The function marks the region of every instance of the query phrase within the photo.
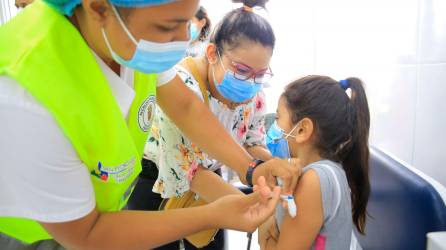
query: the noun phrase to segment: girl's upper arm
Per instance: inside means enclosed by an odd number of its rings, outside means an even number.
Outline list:
[[[323,210],[322,197],[318,173],[314,170],[310,169],[304,173],[299,182],[295,194],[295,199],[297,206],[297,215],[295,218],[291,218],[287,213],[285,216],[284,221],[280,230],[280,234],[276,249],[309,249],[316,238],[323,224],[324,217]]]

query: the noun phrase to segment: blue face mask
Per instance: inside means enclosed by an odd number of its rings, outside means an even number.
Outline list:
[[[198,37],[200,33],[199,33],[197,25],[195,23],[191,23],[190,26],[190,39],[191,41],[195,41]]]
[[[103,28],[102,33],[107,46],[111,53],[114,60],[121,65],[137,70],[144,73],[161,73],[171,68],[179,62],[184,56],[186,51],[189,46],[189,41],[179,41],[164,43],[156,43],[141,39],[138,43],[135,38],[134,38],[125,25],[119,15],[114,6],[111,7],[113,9],[119,22],[128,36],[136,46],[136,49],[131,60],[125,60],[113,51]]]
[[[266,143],[269,150],[274,157],[277,157],[283,159],[291,158],[288,141],[287,140],[288,137],[296,137],[290,134],[297,128],[297,124],[288,134],[284,132],[284,130],[279,127],[276,121],[272,124],[266,135]]]
[[[213,69],[212,72],[215,86],[218,91],[223,97],[236,103],[241,103],[246,101],[252,98],[260,91],[262,86],[261,84],[257,84],[248,80],[243,81],[238,79],[234,77],[234,72],[230,70],[226,70],[223,64],[222,65],[220,54],[219,59],[222,67],[225,71],[224,77],[221,83],[217,83],[215,76],[215,72]]]

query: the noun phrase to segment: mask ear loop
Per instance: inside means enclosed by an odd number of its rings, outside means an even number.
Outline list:
[[[222,83],[218,83],[215,76],[215,67],[214,69],[215,65],[213,64],[211,69],[212,71],[212,75],[214,83],[215,84],[220,84]]]
[[[288,148],[288,160],[290,163],[291,159],[291,156],[289,144],[287,140],[288,137],[294,138],[297,136],[292,135],[292,134],[299,124],[300,123],[296,124],[292,130],[288,133],[282,133],[285,135],[284,140],[285,138]]]
[[[127,27],[124,23],[114,5],[112,5],[112,9],[116,16],[118,20],[118,21],[128,36],[136,46],[138,43],[134,37],[130,32]]]
[[[216,46],[216,51],[218,58],[218,59],[220,62],[220,64],[223,69],[226,75],[227,71],[222,62],[222,58],[217,47]],[[212,64],[212,73],[213,79],[215,84],[221,84],[221,82],[219,83],[216,81],[215,72],[214,66],[216,65]]]
[[[104,28],[101,28],[101,31],[105,42],[108,49],[111,54],[113,54],[114,53],[108,40],[107,36],[106,36]]]
[[[222,58],[217,47],[216,46],[216,50],[218,57],[218,58],[220,62],[220,64],[225,72],[226,74],[226,70],[227,71],[222,62]]]
[[[137,42],[133,36],[129,31],[124,23],[121,18],[114,5],[112,5],[112,9],[121,26],[128,36],[133,43],[137,46]],[[105,42],[108,49],[109,49],[110,53],[114,53],[113,52],[111,45],[105,32],[104,28],[101,28],[101,31]]]
[[[285,139],[287,139],[289,137],[295,138],[297,136],[292,135],[292,134],[299,124],[296,124],[292,130],[288,133],[284,133],[286,132],[282,133],[285,135]]]

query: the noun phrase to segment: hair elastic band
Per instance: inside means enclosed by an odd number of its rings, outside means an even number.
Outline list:
[[[244,11],[249,12],[253,12],[253,8],[246,5],[243,6]]]
[[[339,81],[340,86],[345,90],[347,90],[350,86],[349,81],[346,79],[344,80]]]

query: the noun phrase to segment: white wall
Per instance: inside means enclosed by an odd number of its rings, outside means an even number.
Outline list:
[[[444,130],[446,126],[446,0],[271,0],[268,6],[268,17],[276,32],[277,44],[271,67],[275,74],[273,88],[267,90],[269,108],[271,112],[275,111],[277,99],[286,83],[299,76],[310,74],[327,74],[339,80],[353,75],[362,78],[366,83],[372,115],[371,143],[393,154],[446,185],[446,134]],[[215,22],[226,12],[235,7],[230,1],[202,0],[202,4],[208,9]]]

